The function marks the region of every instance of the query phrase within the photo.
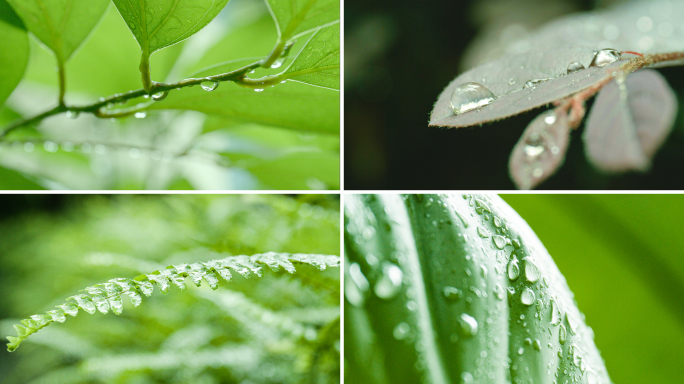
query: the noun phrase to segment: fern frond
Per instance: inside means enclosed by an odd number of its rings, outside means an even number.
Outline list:
[[[18,337],[8,336],[8,351],[12,352],[29,336],[53,322],[64,322],[67,315],[75,317],[80,309],[90,314],[99,311],[105,315],[110,310],[118,315],[122,313],[123,307],[122,296],[128,296],[132,304],[137,307],[142,303],[142,296],[151,296],[155,283],[163,294],[167,293],[172,283],[182,291],[187,288],[185,280],[188,276],[198,288],[203,278],[213,290],[218,288],[219,276],[229,282],[232,277],[231,269],[248,279],[252,274],[262,277],[262,265],[267,265],[273,272],[283,269],[292,275],[295,271],[294,263],[311,265],[322,271],[329,267],[340,267],[340,256],[308,254],[291,254],[270,252],[251,256],[236,256],[204,262],[172,265],[164,269],[141,275],[133,279],[117,278],[104,283],[85,288],[85,294],[79,294],[69,297],[67,302],[44,314],[35,315],[14,325]]]

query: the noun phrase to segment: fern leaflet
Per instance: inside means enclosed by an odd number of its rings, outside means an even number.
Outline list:
[[[228,281],[232,279],[231,269],[248,279],[252,273],[262,277],[262,265],[267,265],[272,271],[278,271],[282,268],[292,275],[295,271],[294,263],[309,264],[322,271],[329,267],[340,267],[340,256],[309,254],[291,254],[270,252],[251,256],[234,256],[207,262],[183,263],[169,266],[165,269],[138,276],[133,279],[123,278],[112,279],[107,282],[84,288],[85,294],[79,294],[69,297],[68,302],[57,306],[57,308],[21,321],[21,325],[14,324],[18,337],[8,336],[8,351],[13,352],[27,337],[55,321],[64,322],[67,315],[75,317],[80,309],[92,315],[97,311],[106,314],[109,310],[118,315],[122,313],[123,307],[122,295],[128,296],[132,304],[137,307],[141,304],[143,295],[149,297],[153,292],[153,284],[157,285],[163,294],[167,293],[171,284],[175,285],[182,291],[187,288],[185,280],[188,276],[198,288],[203,278],[213,290],[218,288],[219,276]]]

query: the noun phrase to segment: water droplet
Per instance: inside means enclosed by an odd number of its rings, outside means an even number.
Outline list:
[[[535,339],[533,343],[533,346],[535,350],[540,351],[541,349],[541,345],[539,340],[537,339]]]
[[[578,329],[578,323],[573,316],[572,316],[568,313],[566,313],[566,319],[568,323],[570,330],[573,333],[571,334],[576,334]]]
[[[201,85],[202,89],[206,91],[213,91],[217,89],[220,83],[217,81],[205,81],[201,83]]]
[[[519,249],[521,245],[519,241],[520,240],[515,239],[512,242],[512,246],[513,244],[514,248]]]
[[[535,299],[535,294],[530,288],[526,288],[521,294],[521,302],[525,305],[529,306],[533,304]]]
[[[492,102],[495,98],[493,93],[489,89],[482,85],[477,83],[470,82],[459,85],[453,92],[451,98],[451,106],[456,114],[461,114],[484,106]]]
[[[517,352],[519,355],[523,355],[524,353],[524,348],[522,347],[520,347]]]
[[[156,101],[160,101],[165,99],[168,95],[168,91],[165,91],[157,93],[153,95],[152,94],[152,99]]]
[[[543,144],[539,141],[531,142],[528,141],[524,147],[523,150],[527,156],[531,158],[535,158],[543,153],[545,149]]]
[[[455,302],[459,300],[461,298],[462,294],[461,290],[457,288],[450,286],[448,286],[443,288],[443,294],[446,299],[450,301]]]
[[[255,92],[260,92],[264,91],[264,89],[254,89]]]
[[[147,113],[145,112],[136,112],[134,115],[134,117],[138,119],[142,119],[146,117],[147,115]]]
[[[285,58],[278,58],[271,66],[271,68],[276,69],[274,68],[278,68],[282,66],[285,60]]]
[[[551,321],[550,321],[552,325],[557,325],[560,323],[561,319],[560,311],[558,307],[558,305],[554,299],[550,299],[551,309]]]
[[[470,384],[474,383],[474,378],[472,374],[468,372],[463,372],[461,376],[463,383],[464,384]]]
[[[590,65],[591,66],[599,67],[603,67],[620,60],[621,56],[620,52],[614,49],[606,48],[598,51]]]
[[[79,111],[67,110],[66,112],[66,116],[70,118],[75,119],[79,117],[80,113]]]
[[[565,326],[562,324],[561,323],[559,330],[559,341],[562,345],[563,344],[566,342],[567,338],[567,332]]]
[[[473,336],[477,334],[478,328],[478,323],[476,319],[464,313],[460,316],[459,322],[464,335],[467,336]]]
[[[541,277],[541,272],[539,268],[533,261],[530,257],[524,257],[523,260],[526,278],[529,282],[534,283],[538,281]]]
[[[479,227],[478,226],[477,231],[480,237],[485,238],[486,238],[490,237],[490,233],[485,229],[483,227]]]
[[[498,249],[504,249],[507,243],[505,238],[502,236],[498,235],[494,235],[492,238],[495,245]]]
[[[375,284],[374,291],[377,296],[383,299],[391,299],[401,290],[403,275],[403,273],[399,267],[391,263],[386,262],[383,266],[382,275]]]
[[[528,81],[524,84],[523,89],[527,88],[531,88],[535,87],[541,83],[552,79],[550,78],[542,78],[538,79],[533,79]]]
[[[131,30],[132,28],[132,30],[136,29],[136,25],[132,22],[129,22],[128,24]]]
[[[404,339],[409,335],[410,331],[410,325],[405,322],[400,322],[394,329],[393,334],[396,340],[402,340]]]
[[[500,284],[496,284],[496,285],[493,290],[496,296],[499,300],[503,300],[505,296],[504,290]]]
[[[52,152],[52,153],[56,152],[59,148],[59,146],[55,143],[50,141],[46,141],[43,145],[44,149],[48,152]]]
[[[567,68],[567,72],[568,74],[579,71],[585,69],[584,65],[582,63],[575,61],[569,64]]]
[[[518,261],[516,258],[512,258],[509,264],[508,263],[507,272],[508,276],[511,281],[515,281],[518,278],[520,270],[519,269]]]

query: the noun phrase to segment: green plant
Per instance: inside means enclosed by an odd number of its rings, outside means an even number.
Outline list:
[[[599,352],[594,344],[592,331],[585,323],[564,278],[535,234],[517,214],[497,196],[467,195],[386,195],[352,196],[345,202],[345,376],[353,381],[372,383],[472,383],[485,382],[508,383],[610,383],[609,378]]]
[[[339,61],[340,53],[339,0],[236,0],[222,12],[228,1],[148,0],[137,2],[100,0],[61,0],[56,2],[0,0],[0,28],[14,38],[4,44],[0,65],[3,76],[1,125],[5,125],[0,134],[0,165],[28,176],[40,186],[93,189],[142,188],[252,189],[257,188],[334,188],[338,185],[339,117]],[[149,158],[153,163],[164,162],[169,170],[138,175],[130,171],[129,155],[140,169],[141,158]],[[33,97],[37,85],[49,84],[57,79],[58,101]],[[103,155],[117,172],[86,172],[82,163],[97,163]],[[29,31],[57,60],[57,76],[52,75],[44,50],[27,37]],[[216,170],[206,171],[207,166],[234,174],[216,185]],[[144,119],[145,133],[132,134],[130,127],[140,124],[128,116]],[[71,175],[65,175],[47,164],[56,161],[70,168]],[[132,61],[136,50],[130,41],[137,41],[139,59]],[[64,114],[80,120],[59,119],[53,116]],[[6,99],[23,78],[23,82],[5,104]],[[142,79],[142,89],[130,89]],[[215,18],[221,19],[203,30]]]

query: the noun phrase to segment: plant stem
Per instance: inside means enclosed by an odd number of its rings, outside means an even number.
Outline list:
[[[143,88],[146,92],[150,93],[153,83],[151,79],[151,76],[149,58],[150,58],[149,53],[143,50],[141,57],[141,63],[139,67],[141,74],[142,78]]]
[[[65,66],[63,61],[58,60],[58,66],[59,88],[59,95],[58,102],[61,107],[65,107],[64,99],[66,90],[66,83]]]

